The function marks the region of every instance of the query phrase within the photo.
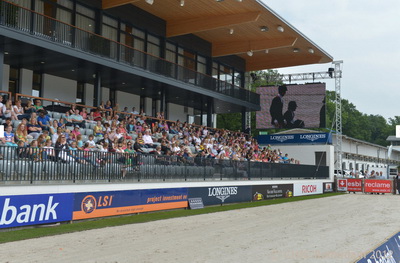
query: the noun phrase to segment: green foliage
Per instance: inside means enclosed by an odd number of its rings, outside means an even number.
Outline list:
[[[389,119],[389,123],[382,115],[369,115],[362,113],[356,109],[356,106],[347,100],[342,98],[342,133],[347,136],[384,146],[387,145],[386,139],[389,135],[393,135],[395,132],[395,126],[400,124],[400,117],[398,116]],[[327,128],[332,127],[332,121],[334,121],[335,113],[335,97],[336,95],[334,91],[327,91]]]

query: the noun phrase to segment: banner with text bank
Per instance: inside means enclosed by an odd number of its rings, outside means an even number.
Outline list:
[[[72,218],[73,194],[39,194],[37,195],[28,195],[6,196],[0,196],[0,209],[1,213],[0,218],[0,228],[16,227],[41,224],[46,224],[66,221],[70,221]]]
[[[293,195],[296,196],[300,196],[318,194],[322,194],[323,192],[323,183],[321,182],[317,182],[315,183],[295,183],[293,189]]]
[[[119,215],[172,209],[183,208],[188,207],[188,192],[187,188],[172,188],[170,189],[159,189],[137,190],[103,192],[81,193],[75,194],[74,200],[73,215],[72,219],[75,220],[102,217]]]

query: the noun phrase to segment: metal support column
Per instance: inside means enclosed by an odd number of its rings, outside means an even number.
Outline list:
[[[95,75],[94,88],[94,94],[93,105],[96,107],[98,107],[100,104],[102,100],[101,76],[101,75],[98,71]]]
[[[208,97],[210,98],[207,98],[207,126],[209,127],[213,127],[212,117],[213,111],[213,107],[212,98]]]
[[[344,61],[335,61],[333,62],[334,68],[335,90],[336,94],[336,98],[335,102],[336,106],[336,110],[335,114],[336,118],[336,143],[335,147],[336,155],[336,169],[338,170],[342,170],[341,165],[342,167],[342,119],[341,98],[341,81],[342,73],[341,66],[343,62]]]

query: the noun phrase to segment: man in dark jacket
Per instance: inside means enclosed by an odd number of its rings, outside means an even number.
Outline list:
[[[283,98],[285,95],[287,91],[287,87],[285,86],[279,86],[278,89],[278,93],[279,93],[272,101],[270,108],[271,121],[271,125],[275,127],[276,128],[283,128],[284,124],[283,111]]]

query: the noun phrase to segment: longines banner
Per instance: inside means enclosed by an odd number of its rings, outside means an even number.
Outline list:
[[[73,220],[93,218],[118,215],[137,213],[161,210],[184,208],[188,206],[188,192],[187,188],[173,188],[169,189],[159,189],[137,190],[115,191],[109,192],[75,193],[73,213]]]
[[[259,144],[269,144],[273,145],[280,144],[332,144],[332,138],[331,134],[327,133],[308,133],[306,134],[289,134],[267,135],[259,135],[257,139]]]
[[[276,185],[256,185],[252,187],[253,200],[255,201],[267,199],[271,199],[287,197],[292,197],[293,195],[293,184],[278,184]]]
[[[207,187],[189,188],[188,193],[189,191],[189,198],[194,198],[198,197],[202,198],[203,202],[205,206],[210,205],[216,205],[218,204],[229,203],[248,202],[252,200],[252,186],[217,186],[215,187]]]

